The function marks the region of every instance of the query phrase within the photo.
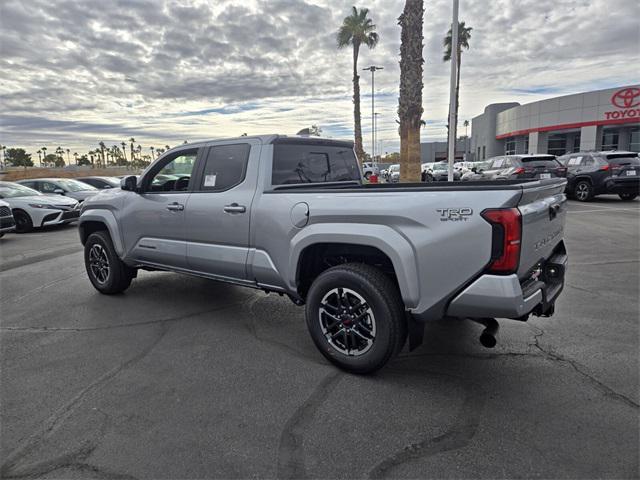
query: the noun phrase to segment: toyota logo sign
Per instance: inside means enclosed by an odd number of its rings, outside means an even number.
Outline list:
[[[615,92],[611,98],[611,103],[615,106],[619,108],[632,108],[640,105],[640,88],[632,87],[624,89]]]

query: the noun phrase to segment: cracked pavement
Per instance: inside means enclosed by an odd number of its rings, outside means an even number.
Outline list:
[[[639,478],[639,297],[640,202],[622,203],[612,197],[600,197],[588,205],[571,202],[566,232],[570,261],[567,282],[554,317],[526,322],[502,321],[496,349],[486,351],[478,342],[481,326],[465,321],[435,322],[426,326],[424,345],[410,354],[407,350],[375,376],[359,377],[337,371],[317,352],[305,329],[303,310],[280,296],[174,274],[142,272],[125,294],[107,298],[94,291],[85,275],[76,228],[64,227],[23,235],[6,235],[0,242],[0,358],[0,477],[5,478],[471,478]]]

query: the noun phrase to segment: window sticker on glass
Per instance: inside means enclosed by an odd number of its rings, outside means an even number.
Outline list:
[[[205,177],[204,186],[207,187],[215,187],[216,183],[216,174],[211,174],[213,175],[206,175]]]
[[[579,165],[582,158],[581,156],[579,157],[569,159],[568,165],[572,166]]]

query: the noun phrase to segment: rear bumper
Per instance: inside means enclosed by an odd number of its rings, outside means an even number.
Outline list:
[[[449,305],[446,314],[451,317],[476,318],[511,318],[516,319],[532,313],[539,315],[548,315],[553,312],[553,306],[564,286],[564,274],[567,264],[567,255],[563,253],[554,255],[544,264],[543,269],[549,275],[542,274],[542,280],[530,281],[523,286],[516,275],[482,275],[452,300]],[[555,268],[555,276],[551,276],[551,268]]]
[[[614,177],[608,178],[605,182],[605,189],[607,193],[613,193],[617,194],[624,193],[640,193],[640,177],[636,176],[626,178],[624,177]]]

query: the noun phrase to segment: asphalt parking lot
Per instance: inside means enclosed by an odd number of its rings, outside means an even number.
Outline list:
[[[497,348],[487,351],[476,341],[482,327],[466,321],[428,324],[423,347],[411,353],[405,352],[375,376],[361,377],[344,374],[328,364],[313,345],[304,325],[303,310],[280,296],[174,274],[142,272],[125,294],[110,297],[97,294],[86,277],[76,227],[64,227],[22,235],[6,235],[0,242],[1,383],[1,477],[82,478],[639,478],[639,363],[640,201],[622,203],[615,197],[599,197],[589,204],[570,203],[566,235],[570,257],[567,285],[552,318],[502,322]]]

